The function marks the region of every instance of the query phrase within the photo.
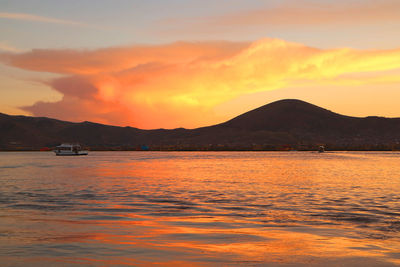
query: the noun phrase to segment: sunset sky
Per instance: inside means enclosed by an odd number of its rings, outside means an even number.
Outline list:
[[[71,0],[65,1],[43,0],[0,0],[0,113],[42,116],[77,122],[86,121],[148,129],[185,127],[192,128],[219,123],[257,107],[284,98],[300,99],[345,115],[400,117],[400,1],[396,0],[301,0],[285,1],[259,0],[112,0]]]

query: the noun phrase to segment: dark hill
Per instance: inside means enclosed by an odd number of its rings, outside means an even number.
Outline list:
[[[40,117],[12,116],[0,114],[0,149],[5,150],[40,149],[42,147],[53,147],[62,142],[79,142],[88,146],[92,149],[139,149],[147,147],[154,150],[259,150],[292,149],[314,149],[317,145],[324,144],[331,149],[387,149],[400,148],[398,144],[400,140],[400,118],[393,119],[378,117],[357,118],[341,115],[311,104],[298,100],[280,100],[245,113],[226,122],[217,125],[190,130],[181,128],[172,130],[145,130],[129,127],[117,127],[88,122],[75,123]]]
[[[327,110],[300,100],[281,100],[263,106],[254,110],[250,111],[222,124],[222,126],[255,131],[260,130],[283,131],[292,131],[293,129],[309,131],[323,131],[330,127],[332,123],[342,122],[349,119],[352,120],[353,118],[342,116]]]

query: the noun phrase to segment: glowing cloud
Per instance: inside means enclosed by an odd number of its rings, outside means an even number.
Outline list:
[[[67,76],[48,82],[51,87],[64,95],[61,101],[53,103],[40,102],[24,109],[36,115],[47,116],[76,121],[88,120],[119,125],[128,125],[144,128],[198,127],[215,123],[228,118],[218,118],[212,113],[215,107],[234,98],[246,94],[282,88],[300,83],[319,84],[335,84],[339,82],[347,85],[369,83],[372,77],[375,81],[384,82],[393,78],[391,71],[400,68],[400,50],[362,51],[345,48],[341,49],[323,50],[276,39],[263,39],[253,43],[215,42],[201,43],[189,43],[181,42],[167,45],[151,46],[139,46],[93,50],[34,50],[30,52],[17,54],[6,53],[0,54],[0,60],[6,64],[28,70],[59,73]]]

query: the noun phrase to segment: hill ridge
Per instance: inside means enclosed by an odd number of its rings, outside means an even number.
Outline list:
[[[88,145],[93,149],[135,150],[147,147],[153,150],[278,150],[289,147],[293,149],[312,149],[319,144],[323,144],[334,149],[392,149],[397,147],[400,140],[400,118],[388,118],[372,116],[362,118],[342,115],[304,101],[295,99],[283,99],[262,106],[242,114],[220,124],[193,129],[178,128],[169,130],[164,129],[144,130],[138,128],[107,125],[91,122],[70,122],[44,117],[15,116],[0,113],[0,150],[33,150],[57,145],[62,142],[77,142]]]

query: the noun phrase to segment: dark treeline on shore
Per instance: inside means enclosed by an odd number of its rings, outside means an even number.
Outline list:
[[[11,116],[0,113],[0,151],[11,151],[49,150],[63,142],[79,143],[91,150],[140,151],[265,151],[317,150],[322,145],[328,150],[334,151],[349,150],[371,151],[386,150],[400,150],[400,118],[371,117],[359,118],[341,115],[299,100],[281,100],[250,111],[221,124],[194,129],[171,129],[143,130],[135,128],[110,126],[90,122],[74,123],[41,117]]]
[[[319,145],[299,146],[276,146],[270,145],[245,147],[247,146],[238,147],[219,145],[211,145],[209,146],[189,146],[185,147],[179,146],[153,146],[144,148],[141,146],[133,147],[135,146],[105,146],[83,147],[85,149],[92,151],[317,151],[320,147]],[[392,145],[380,144],[382,145],[368,146],[334,146],[324,145],[325,151],[400,151],[400,145]],[[41,147],[17,146],[14,147],[10,146],[5,148],[0,149],[0,152],[31,151],[52,151],[56,146]]]

